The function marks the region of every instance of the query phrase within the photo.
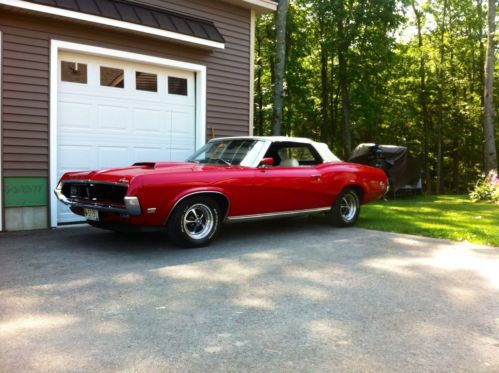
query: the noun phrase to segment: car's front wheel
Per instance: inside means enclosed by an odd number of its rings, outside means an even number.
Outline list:
[[[332,207],[328,214],[329,221],[334,225],[340,227],[346,227],[353,226],[357,221],[359,216],[360,210],[360,200],[358,192],[353,188],[347,188],[340,194],[335,203]]]
[[[181,202],[175,209],[169,219],[167,226],[167,230],[170,238],[174,244],[184,247],[200,247],[208,245],[216,236],[220,228],[221,222],[221,213],[220,208],[216,202],[211,198],[203,196],[193,197]]]

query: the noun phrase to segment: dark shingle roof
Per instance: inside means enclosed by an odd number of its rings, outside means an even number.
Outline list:
[[[126,0],[26,0],[30,2],[88,14],[136,24],[173,32],[217,42],[224,43],[225,41],[222,35],[211,21],[201,19],[157,8],[139,4]]]

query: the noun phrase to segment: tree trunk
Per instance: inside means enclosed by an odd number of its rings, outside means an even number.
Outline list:
[[[437,176],[436,193],[439,194],[443,192],[444,185],[442,176],[443,160],[443,136],[444,114],[444,87],[445,83],[444,78],[445,46],[445,29],[448,6],[448,0],[444,0],[444,6],[442,16],[442,20],[440,38],[440,65],[438,70],[439,80],[439,119],[437,133]]]
[[[473,66],[479,73],[479,88],[483,85],[485,81],[485,74],[484,76],[485,70],[484,68],[485,64],[485,46],[483,41],[484,37],[483,33],[483,29],[481,26],[479,29],[479,33],[478,37],[479,41],[479,57],[478,66]],[[484,18],[483,10],[483,0],[477,0],[477,11],[479,20]],[[481,106],[484,107],[484,95],[480,94],[480,98]],[[480,88],[480,93],[484,91],[483,88]]]
[[[421,113],[423,125],[423,161],[424,165],[426,193],[431,195],[432,187],[432,182],[430,173],[429,150],[430,124],[427,101],[426,82],[426,60],[423,48],[422,25],[421,12],[417,10],[414,2],[413,1],[412,6],[416,19],[417,26],[418,44],[420,55],[420,64],[419,68],[420,82],[420,86],[419,99],[421,107]]]
[[[484,108],[484,138],[485,142],[484,147],[484,170],[487,174],[492,170],[497,171],[497,156],[495,140],[495,128],[494,123],[495,111],[493,103],[493,85],[495,62],[495,36],[496,26],[495,24],[496,8],[495,0],[488,0],[488,26],[487,49],[485,68]]]
[[[321,115],[322,119],[321,132],[321,140],[326,143],[328,143],[330,138],[330,129],[329,120],[328,103],[329,99],[328,90],[328,56],[326,44],[324,40],[324,30],[323,19],[319,20],[320,25],[321,41],[320,50],[321,48]]]
[[[274,87],[275,85],[276,80],[275,75],[275,57],[272,53],[269,57],[269,66],[271,82],[271,87]],[[273,124],[275,120],[276,112],[274,107],[273,107],[271,115],[272,115],[271,120],[271,126],[270,131],[272,134],[273,128]]]
[[[273,135],[281,135],[281,131],[283,111],[283,92],[286,54],[286,28],[288,8],[288,0],[279,0],[277,9],[276,30],[276,51],[275,74],[273,120]]]
[[[291,108],[291,105],[287,105],[286,110],[286,119],[287,117],[284,133],[287,136],[291,136],[292,134],[292,126],[293,118],[294,114]],[[292,99],[292,97],[288,90],[287,100],[288,99],[290,103]]]
[[[346,160],[348,158],[352,150],[351,137],[350,114],[349,109],[349,92],[347,70],[347,65],[346,54],[350,45],[344,31],[344,0],[339,0],[338,18],[337,23],[337,28],[339,43],[338,53],[339,75],[339,81],[342,105],[343,123],[342,129],[343,151],[343,156]]]
[[[331,62],[330,75],[330,90],[329,95],[330,95],[329,99],[330,103],[329,106],[330,110],[331,126],[331,139],[330,141],[331,149],[334,149],[336,144],[337,131],[337,127],[338,109],[339,88],[335,80],[334,57],[334,53],[330,57]]]
[[[452,150],[450,153],[452,156],[452,190],[455,194],[459,192],[460,176],[460,161],[462,150],[459,133],[464,133],[463,122],[460,118],[459,103],[459,91],[458,86],[455,81],[451,81],[452,87],[452,122],[457,128],[449,134],[452,141]],[[454,51],[451,51],[450,56],[450,72],[451,76],[457,76],[455,56]],[[464,100],[466,102],[465,97]]]
[[[460,142],[456,137],[454,137],[453,142],[453,148],[452,173],[453,177],[452,182],[452,188],[454,193],[456,193],[460,192],[460,176],[461,172],[460,165],[460,155],[462,150]]]
[[[258,68],[257,77],[257,82],[256,86],[257,96],[257,135],[264,136],[263,129],[264,116],[263,107],[263,95],[262,80],[263,70],[261,44],[261,38],[257,36],[257,70]]]

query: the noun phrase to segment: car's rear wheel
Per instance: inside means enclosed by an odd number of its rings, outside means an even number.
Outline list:
[[[200,196],[193,197],[181,202],[175,209],[169,219],[167,226],[167,230],[170,238],[174,244],[184,247],[200,247],[205,246],[212,242],[216,236],[220,228],[221,222],[221,214],[220,207],[211,197]]]
[[[344,227],[353,226],[357,222],[360,211],[360,199],[358,191],[353,188],[347,188],[340,194],[335,203],[332,207],[328,214],[329,221],[334,225],[340,227]]]

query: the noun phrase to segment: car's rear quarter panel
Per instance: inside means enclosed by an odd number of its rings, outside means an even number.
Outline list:
[[[386,186],[388,182],[383,171],[372,167],[350,163],[327,163],[319,167],[326,190],[325,193],[330,200],[332,205],[340,193],[345,189],[349,187],[356,187],[362,189],[362,203],[367,203],[380,198],[384,195],[385,191],[380,184],[382,181]]]

